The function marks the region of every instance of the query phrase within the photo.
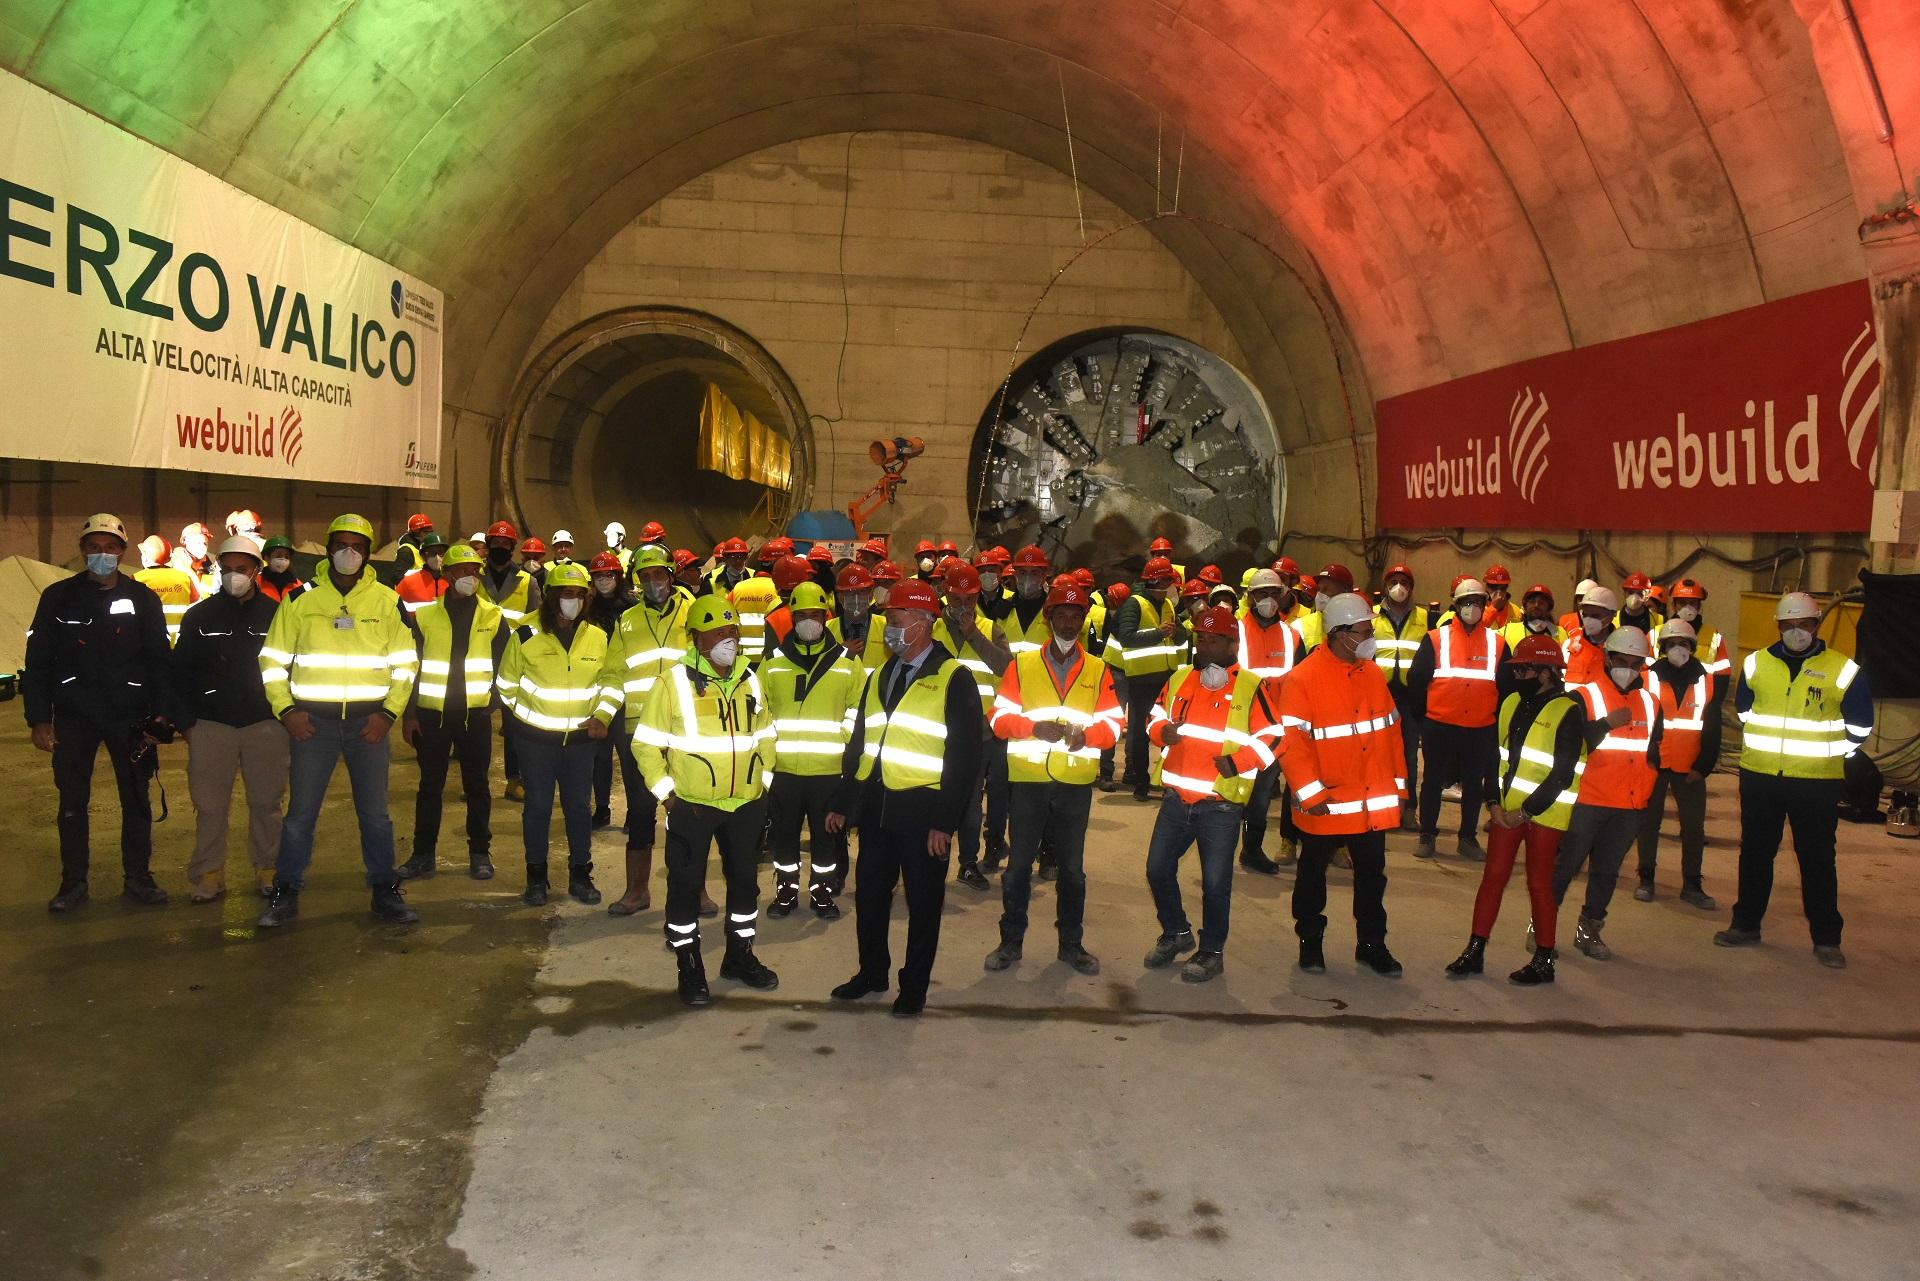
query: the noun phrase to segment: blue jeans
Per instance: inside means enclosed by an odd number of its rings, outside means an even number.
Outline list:
[[[516,735],[518,762],[525,791],[523,829],[526,863],[543,866],[548,862],[550,825],[557,786],[569,851],[569,865],[579,869],[591,869],[593,776],[599,743],[581,733],[566,743],[543,741],[524,735]]]
[[[312,857],[317,822],[336,764],[344,758],[359,829],[362,856],[369,885],[395,881],[394,836],[388,808],[389,767],[391,734],[375,745],[360,738],[371,714],[340,720],[316,714],[309,718],[316,732],[309,740],[290,742],[289,796],[275,868],[276,880],[299,888]]]
[[[1145,872],[1164,936],[1174,936],[1190,932],[1177,877],[1179,862],[1187,850],[1197,842],[1202,872],[1203,922],[1198,941],[1201,951],[1223,951],[1228,936],[1232,878],[1244,807],[1215,798],[1189,805],[1170,788],[1166,789],[1150,840]]]

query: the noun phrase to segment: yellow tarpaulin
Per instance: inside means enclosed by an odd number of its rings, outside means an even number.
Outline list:
[[[741,409],[715,385],[709,383],[701,413],[697,463],[701,468],[775,489],[787,490],[791,483],[791,446],[782,434]]]

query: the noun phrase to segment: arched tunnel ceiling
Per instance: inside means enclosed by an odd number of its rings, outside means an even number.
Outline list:
[[[1274,407],[1290,448],[1344,434],[1345,420],[1314,300],[1331,315],[1356,399],[1388,395],[1513,360],[1735,309],[1863,274],[1844,159],[1792,0],[781,0],[284,0],[269,8],[204,0],[11,0],[0,8],[0,56],[9,67],[444,289],[449,294],[448,402],[495,415],[550,303],[616,228],[685,180],[770,143],[852,128],[912,128],[980,139],[1069,170],[1135,215],[1169,204],[1177,171],[1183,208],[1245,229],[1281,250],[1315,296],[1233,234],[1186,224],[1159,228],[1243,337],[1257,382],[1295,397]]]

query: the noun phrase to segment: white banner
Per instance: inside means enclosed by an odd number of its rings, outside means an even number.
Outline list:
[[[439,291],[12,74],[0,72],[0,385],[8,390],[0,417],[0,456],[387,486],[433,487],[439,483],[443,298]]]

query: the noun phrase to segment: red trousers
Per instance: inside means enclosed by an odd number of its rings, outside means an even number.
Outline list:
[[[1471,933],[1482,938],[1490,937],[1523,838],[1526,846],[1525,876],[1532,909],[1537,947],[1548,949],[1556,947],[1555,921],[1557,908],[1552,887],[1556,853],[1563,833],[1529,820],[1514,828],[1495,823],[1489,830],[1483,876],[1475,901]]]

